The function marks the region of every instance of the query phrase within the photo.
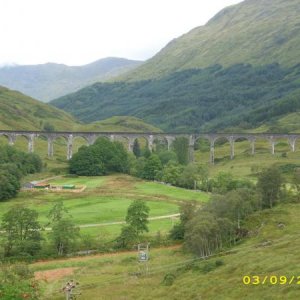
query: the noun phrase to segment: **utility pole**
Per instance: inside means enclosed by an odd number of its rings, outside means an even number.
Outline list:
[[[62,289],[66,296],[66,300],[70,300],[77,299],[75,298],[76,296],[74,295],[79,295],[82,293],[78,292],[74,292],[74,290],[79,284],[80,283],[73,281],[75,280],[69,280]]]
[[[138,244],[138,260],[140,264],[139,265],[141,272],[144,268],[144,273],[147,274],[148,274],[148,269],[149,251],[149,243],[141,243],[143,244]]]

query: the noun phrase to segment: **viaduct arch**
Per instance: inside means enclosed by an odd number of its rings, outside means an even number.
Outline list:
[[[164,139],[167,143],[168,151],[176,137],[186,137],[189,142],[189,158],[192,162],[194,158],[194,150],[195,142],[200,138],[208,140],[210,144],[210,162],[214,164],[215,143],[218,139],[223,138],[227,139],[230,145],[230,156],[232,160],[235,155],[235,148],[234,150],[235,141],[239,139],[245,139],[249,141],[252,155],[255,155],[255,143],[257,139],[264,139],[268,141],[270,146],[270,152],[273,156],[275,153],[275,148],[277,140],[282,139],[286,139],[290,147],[292,152],[295,152],[297,139],[300,139],[300,134],[293,134],[259,133],[254,134],[250,133],[237,133],[233,134],[225,133],[206,133],[200,134],[178,133],[164,133],[142,132],[135,133],[115,132],[55,132],[33,131],[18,131],[0,130],[0,136],[7,136],[9,145],[14,145],[17,137],[22,136],[26,138],[28,142],[28,152],[34,152],[34,142],[36,138],[42,136],[46,138],[48,143],[48,156],[52,157],[54,153],[53,148],[53,144],[56,139],[60,137],[64,138],[67,143],[67,151],[66,155],[67,159],[71,159],[73,152],[73,142],[76,137],[80,137],[86,140],[87,144],[91,145],[100,137],[105,137],[113,141],[121,137],[126,139],[128,142],[128,151],[132,151],[135,139],[142,137],[146,139],[150,151],[152,151],[154,139]]]

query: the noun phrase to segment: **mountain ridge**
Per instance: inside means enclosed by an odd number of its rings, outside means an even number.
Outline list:
[[[34,65],[22,65],[4,66],[0,68],[0,85],[5,86],[11,89],[17,90],[32,97],[40,100],[46,102],[50,100],[78,90],[81,88],[99,81],[104,81],[110,78],[127,71],[141,64],[143,62],[119,58],[109,57],[81,66],[68,66],[64,64],[49,63]]]
[[[123,81],[135,81],[161,77],[176,71],[193,68],[205,68],[215,64],[220,64],[224,67],[239,63],[248,63],[254,65],[261,65],[274,63],[278,63],[286,67],[290,67],[300,62],[297,55],[300,51],[300,0],[246,0],[241,3],[224,8],[212,18],[203,26],[196,27],[187,33],[171,41],[159,52],[152,58],[136,69],[118,77],[114,80]]]

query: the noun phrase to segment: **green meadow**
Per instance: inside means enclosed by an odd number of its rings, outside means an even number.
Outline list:
[[[207,201],[209,195],[202,192],[191,191],[158,183],[144,181],[127,175],[116,174],[116,175],[93,177],[83,177],[71,178],[60,176],[47,181],[52,185],[75,184],[75,186],[80,186],[84,185],[87,187],[84,191],[79,193],[71,192],[55,192],[47,190],[33,190],[20,192],[18,196],[12,200],[0,203],[0,217],[8,210],[16,205],[26,204],[27,207],[34,209],[39,213],[39,221],[45,227],[49,221],[47,216],[53,205],[59,201],[63,201],[64,204],[76,225],[82,226],[81,232],[94,236],[101,236],[108,240],[115,238],[120,232],[122,224],[108,224],[116,222],[124,222],[127,210],[132,201],[138,199],[145,200],[150,209],[149,218],[166,216],[166,219],[151,220],[149,226],[150,234],[154,235],[159,231],[162,233],[167,233],[177,219],[167,216],[179,213],[179,205],[182,201],[195,200],[200,202]]]
[[[49,277],[53,271],[56,277],[40,283],[44,292],[44,299],[54,300],[63,299],[63,294],[58,291],[67,280],[74,279],[80,283],[79,288],[82,294],[79,299],[117,300],[122,299],[192,299],[205,299],[209,300],[220,299],[224,300],[241,299],[251,300],[258,299],[298,299],[300,291],[299,279],[300,259],[299,249],[300,245],[299,233],[300,229],[299,215],[300,211],[300,204],[278,205],[275,209],[258,212],[246,221],[251,228],[252,236],[242,243],[229,250],[205,260],[194,257],[186,252],[180,247],[173,247],[157,249],[150,249],[150,259],[148,263],[148,274],[145,265],[138,263],[136,251],[53,261],[31,264],[31,270],[46,272]],[[59,272],[66,269],[71,271],[69,275],[59,276]],[[244,276],[250,276],[251,282],[247,284],[242,283]],[[166,275],[173,278],[169,285],[165,282]],[[259,276],[259,284],[255,284],[256,282],[251,276]],[[279,228],[279,222],[285,225]],[[267,275],[267,279],[263,285],[263,280]]]

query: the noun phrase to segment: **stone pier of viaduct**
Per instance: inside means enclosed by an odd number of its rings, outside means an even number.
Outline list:
[[[268,141],[270,146],[270,153],[274,155],[277,140],[285,138],[290,146],[292,152],[295,152],[296,146],[296,141],[300,138],[300,134],[283,134],[263,133],[259,134],[245,133],[237,133],[233,134],[229,133],[205,133],[201,134],[175,133],[155,133],[147,132],[143,133],[107,132],[53,132],[31,131],[16,131],[0,130],[0,137],[3,136],[7,137],[9,145],[13,145],[18,137],[22,136],[26,138],[28,142],[28,152],[34,152],[34,147],[35,139],[41,137],[47,140],[48,144],[48,156],[52,157],[54,153],[53,144],[56,139],[61,138],[65,139],[67,150],[67,159],[71,159],[73,152],[73,141],[77,138],[82,138],[86,141],[87,145],[91,145],[100,137],[105,137],[111,140],[117,140],[121,138],[126,139],[128,143],[128,150],[132,152],[135,139],[140,138],[146,139],[150,152],[153,148],[153,143],[156,139],[165,141],[168,149],[169,150],[174,140],[178,137],[186,137],[189,142],[189,156],[191,162],[194,158],[194,148],[195,144],[198,139],[205,139],[209,141],[210,145],[210,161],[213,165],[214,161],[215,145],[217,140],[226,138],[230,145],[230,156],[232,160],[235,155],[235,151],[234,146],[236,141],[244,140],[248,140],[252,155],[255,155],[255,142],[259,139],[263,139]]]

